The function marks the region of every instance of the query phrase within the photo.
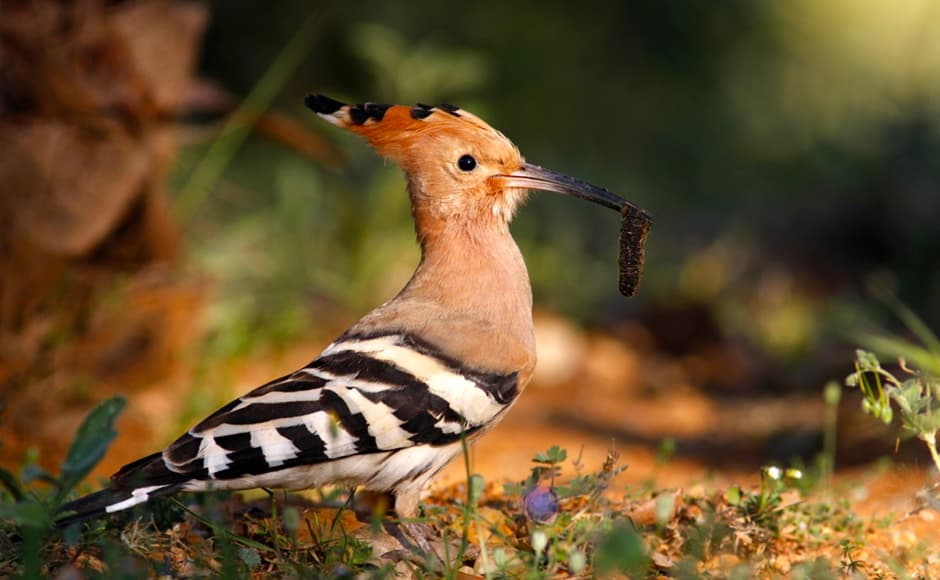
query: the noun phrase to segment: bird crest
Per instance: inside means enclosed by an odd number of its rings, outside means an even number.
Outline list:
[[[410,159],[414,159],[415,148],[428,146],[436,141],[455,140],[492,147],[494,143],[513,149],[516,157],[521,159],[514,145],[500,132],[475,115],[454,105],[444,103],[434,106],[419,103],[413,106],[380,104],[376,103],[346,104],[321,94],[310,94],[305,99],[305,105],[329,123],[363,136],[382,155],[390,158],[407,168]]]

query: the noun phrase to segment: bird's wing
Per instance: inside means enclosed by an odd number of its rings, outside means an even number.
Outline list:
[[[368,335],[344,335],[305,368],[264,385],[226,405],[193,428],[164,450],[126,465],[113,476],[111,487],[63,505],[56,523],[60,527],[121,510],[182,490],[268,486],[292,487],[310,485],[309,481],[351,480],[374,477],[375,473],[344,474],[340,468],[321,479],[290,479],[294,468],[323,464],[349,456],[397,450],[420,445],[445,445],[493,424],[511,405],[519,393],[517,373],[490,373],[464,367],[429,344],[409,335],[389,333]]]
[[[186,478],[204,481],[238,479],[298,466],[321,463],[353,455],[393,450],[422,444],[443,445],[488,425],[508,408],[518,394],[516,373],[502,375],[465,369],[430,346],[410,336],[396,333],[366,336],[345,336],[327,348],[322,355],[303,369],[262,386],[223,407],[179,438],[161,454],[167,469]]]

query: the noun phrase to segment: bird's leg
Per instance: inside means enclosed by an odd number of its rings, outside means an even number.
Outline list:
[[[418,520],[420,490],[422,486],[417,486],[412,489],[396,490],[395,495],[395,511],[399,520],[399,526],[414,543],[417,548],[427,560],[426,563],[439,570],[445,570],[451,563],[446,561],[432,545],[432,541],[441,541],[445,543],[443,547],[445,553],[451,560],[455,557],[464,561],[473,561],[479,556],[479,550],[476,545],[470,544],[466,545],[461,553],[460,542],[456,546],[448,541],[446,537],[442,538],[427,522]],[[402,554],[389,554],[390,557],[406,557]]]
[[[400,524],[408,535],[422,551],[430,557],[439,557],[431,545],[429,541],[437,535],[428,523],[423,522],[413,521],[407,521]]]
[[[410,562],[417,565],[426,567],[430,570],[445,570],[445,563],[430,544],[430,539],[435,535],[433,530],[428,524],[421,522],[408,521],[397,524],[388,524],[387,529],[403,547],[402,549],[394,549],[384,553],[381,557],[397,562]],[[409,545],[409,539],[415,544]]]
[[[430,539],[436,535],[430,525],[424,522],[417,521],[419,510],[420,486],[410,488],[395,490],[395,502],[394,507],[401,526],[415,542],[420,549],[429,555],[436,555],[430,544]]]

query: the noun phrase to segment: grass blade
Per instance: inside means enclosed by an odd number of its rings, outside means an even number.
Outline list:
[[[862,337],[862,342],[871,350],[886,358],[903,358],[910,364],[934,376],[940,376],[940,357],[929,350],[906,340],[894,337],[868,334]]]
[[[192,216],[218,181],[255,124],[309,52],[316,37],[314,31],[319,19],[319,11],[310,14],[276,57],[237,109],[230,114],[218,135],[194,169],[180,191],[175,204],[178,215],[184,220]]]
[[[914,333],[934,357],[940,358],[940,338],[908,307],[899,300],[895,299],[891,300],[891,304],[895,310],[897,315],[912,333]]]

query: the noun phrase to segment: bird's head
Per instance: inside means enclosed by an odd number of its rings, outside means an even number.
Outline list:
[[[369,103],[348,105],[321,95],[310,95],[304,100],[307,106],[328,122],[364,136],[379,153],[402,167],[408,178],[416,218],[420,221],[443,224],[465,221],[508,223],[529,189],[552,191],[575,196],[619,210],[629,203],[603,189],[568,176],[527,163],[515,145],[501,133],[473,114],[452,105],[427,106],[419,104],[412,107]]]

